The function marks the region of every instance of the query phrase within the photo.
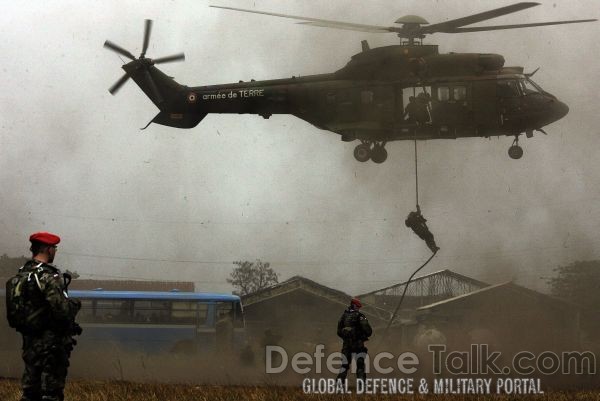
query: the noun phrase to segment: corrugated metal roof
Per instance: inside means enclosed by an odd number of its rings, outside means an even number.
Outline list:
[[[515,291],[530,297],[539,298],[554,304],[576,309],[581,307],[577,305],[567,301],[520,286],[511,281],[489,286],[472,292],[437,302],[417,308],[418,311],[432,309],[452,303],[459,302],[465,299],[476,296],[480,294],[493,291],[499,289],[507,289]]]
[[[446,276],[451,278],[457,281],[464,282],[470,285],[479,287],[483,288],[489,286],[489,284],[475,279],[452,271],[448,269],[442,270],[426,274],[415,278],[411,281],[409,285],[412,285],[424,280],[431,278],[434,276]],[[384,293],[389,290],[397,289],[397,288],[405,286],[407,283],[406,281],[363,294],[359,295],[359,297],[362,297],[370,295],[379,295]]]

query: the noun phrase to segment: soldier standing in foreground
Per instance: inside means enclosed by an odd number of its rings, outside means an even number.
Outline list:
[[[358,310],[363,306],[358,299],[354,298],[347,309],[346,309],[338,322],[337,331],[337,335],[343,339],[342,353],[343,359],[342,367],[337,377],[337,380],[345,380],[351,363],[352,359],[356,357],[357,373],[357,379],[365,380],[366,376],[364,359],[368,351],[364,344],[372,334],[372,329],[366,317]]]
[[[32,257],[6,285],[7,305],[7,317],[10,325],[22,334],[23,342],[22,355],[25,367],[22,379],[23,396],[20,401],[62,401],[64,397],[64,390],[70,354],[76,342],[71,336],[81,334],[81,329],[75,321],[75,317],[81,306],[79,301],[68,297],[67,290],[71,275],[61,273],[52,263],[55,256],[60,238],[52,233],[40,232],[30,235]]]

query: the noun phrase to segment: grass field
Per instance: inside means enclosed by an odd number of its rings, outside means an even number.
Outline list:
[[[375,400],[427,400],[436,401],[449,400],[453,401],[468,400],[474,400],[507,401],[512,400],[561,401],[574,400],[589,401],[600,400],[600,391],[590,392],[549,392],[543,395],[521,396],[497,395],[476,396],[446,395],[430,395],[426,396],[416,395],[405,396],[365,395],[319,395],[303,394],[300,387],[258,386],[212,386],[206,385],[143,383],[91,381],[73,381],[68,383],[65,394],[65,401],[227,401],[242,401],[309,400],[313,401],[340,400],[348,401],[370,399]],[[20,397],[20,389],[18,380],[8,379],[0,379],[0,401],[18,401]]]

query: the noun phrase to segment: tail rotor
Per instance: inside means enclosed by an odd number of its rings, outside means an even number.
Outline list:
[[[180,53],[155,59],[146,58],[146,52],[148,48],[152,29],[153,21],[146,19],[145,24],[142,50],[140,55],[137,59],[133,54],[122,47],[108,40],[104,42],[104,47],[117,53],[133,61],[123,66],[125,74],[109,88],[109,92],[114,96],[120,89],[131,77],[131,73],[138,70],[143,69],[143,79],[148,89],[152,95],[152,100],[157,103],[162,103],[164,99],[159,89],[150,72],[150,67],[156,64],[161,64],[165,63],[185,60],[185,53]]]

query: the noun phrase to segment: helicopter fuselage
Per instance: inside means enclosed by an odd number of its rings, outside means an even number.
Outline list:
[[[308,122],[321,129],[339,134],[344,141],[360,140],[370,146],[405,139],[453,139],[463,137],[486,137],[498,135],[517,136],[522,133],[531,134],[567,114],[569,108],[554,96],[537,86],[520,67],[504,67],[504,57],[494,54],[439,54],[435,45],[397,45],[364,50],[353,57],[345,67],[333,73],[275,80],[240,82],[228,84],[190,87],[180,85],[150,64],[147,69],[162,96],[158,102],[137,60],[125,65],[124,69],[161,110],[152,122],[180,128],[194,128],[208,113],[256,114],[268,118],[274,114],[291,114]],[[421,112],[418,118],[411,116],[411,97]]]

